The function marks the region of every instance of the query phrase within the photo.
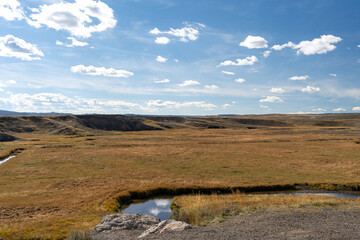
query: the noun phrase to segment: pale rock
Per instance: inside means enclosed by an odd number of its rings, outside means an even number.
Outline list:
[[[192,228],[192,226],[191,225],[181,221],[169,220],[165,220],[151,227],[142,233],[138,238],[143,238],[149,235],[149,234],[158,233],[162,233],[167,231],[171,232],[172,231],[183,231],[183,230]]]

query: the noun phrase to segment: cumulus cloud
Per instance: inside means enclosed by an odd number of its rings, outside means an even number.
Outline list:
[[[214,90],[220,88],[216,85],[205,85],[206,90],[207,89]]]
[[[170,39],[166,37],[158,37],[155,39],[155,43],[165,45],[169,43],[170,43]]]
[[[168,59],[161,56],[157,56],[156,61],[160,62],[164,62],[163,63],[167,61]]]
[[[282,88],[272,88],[271,87],[270,92],[275,93],[283,93],[286,91]]]
[[[227,75],[236,75],[234,74],[236,73],[227,71],[223,71],[221,72]]]
[[[280,98],[275,96],[268,96],[264,99],[260,99],[259,102],[267,102],[271,103],[278,102],[282,102],[284,101]]]
[[[264,51],[263,53],[263,57],[266,58],[270,56],[271,51],[267,50],[269,51]]]
[[[151,111],[154,109],[150,109],[146,106],[143,106],[139,104],[129,102],[114,100],[107,100],[87,99],[78,97],[72,98],[65,96],[61,94],[53,93],[39,93],[34,95],[24,94],[12,94],[6,98],[0,98],[0,102],[8,106],[13,110],[18,111],[25,111],[23,112],[32,111],[47,112],[51,111],[60,112],[88,113],[98,112],[115,111],[123,111],[125,110],[134,111],[138,110],[143,111]]]
[[[360,111],[360,106],[356,106],[358,107],[353,107],[352,110],[355,111]]]
[[[291,48],[297,50],[297,55],[302,55],[300,54],[308,55],[321,54],[325,54],[336,49],[336,47],[337,46],[333,45],[343,40],[339,37],[338,37],[331,35],[323,35],[319,38],[316,38],[310,41],[302,41],[298,44],[291,42],[281,45],[275,45],[270,49],[277,50],[281,50],[285,48]]]
[[[245,83],[246,80],[242,78],[237,78],[239,79],[235,79],[235,82],[240,83]]]
[[[0,3],[0,17],[2,17],[8,21],[19,20],[23,19],[24,17],[24,12],[22,11],[20,3],[16,0],[1,0]]]
[[[328,74],[333,77],[337,77],[337,74],[333,73]]]
[[[257,36],[253,36],[249,35],[244,41],[239,44],[241,46],[246,47],[250,49],[268,48],[266,47],[268,47],[267,43],[268,43],[263,37]]]
[[[60,41],[56,41],[56,45],[59,45],[69,47],[83,47],[89,45],[87,42],[83,42],[79,41],[73,37],[69,37],[66,39],[71,40],[71,43],[69,44],[64,43]]]
[[[168,79],[165,79],[161,80],[155,80],[154,83],[168,83],[171,81]]]
[[[98,67],[90,66],[79,65],[71,67],[71,71],[75,73],[79,73],[89,75],[98,76],[115,77],[123,78],[127,78],[134,75],[133,73],[126,70],[117,70],[113,68]]]
[[[153,100],[149,100],[151,101],[148,101],[147,106],[150,108],[178,108],[189,107],[204,108],[208,110],[211,110],[217,107],[216,105],[208,103],[202,102],[204,101],[192,102],[183,102],[183,103],[172,101]]]
[[[115,27],[117,22],[114,17],[113,10],[105,3],[99,0],[76,0],[72,3],[62,1],[58,3],[54,3],[49,5],[42,5],[37,9],[32,9],[33,12],[27,20],[29,24],[37,28],[44,26],[58,30],[63,30],[67,31],[72,35],[76,37],[88,38],[95,32],[101,32],[107,29]]]
[[[6,84],[14,84],[18,83],[14,80],[10,80],[6,81]]]
[[[334,109],[333,110],[333,111],[338,112],[342,111],[346,111],[348,109],[344,108],[340,108],[342,107]]]
[[[312,109],[312,111],[317,112],[324,112],[328,111],[324,108],[314,108],[316,109]]]
[[[227,60],[223,62],[222,62],[217,66],[241,66],[250,65],[254,65],[255,62],[258,62],[258,60],[256,56],[249,56],[243,59],[236,59],[236,62],[230,61],[232,60]]]
[[[298,80],[306,80],[310,78],[308,75],[303,75],[305,76],[293,76],[288,79],[293,80],[295,81]]]
[[[53,93],[40,93],[32,95],[26,94],[12,94],[5,98],[0,98],[0,103],[15,111],[26,112],[35,112],[33,111],[42,112],[60,112],[83,113],[101,113],[125,111],[130,112],[138,111],[155,112],[161,109],[186,108],[203,108],[207,110],[211,110],[217,107],[216,105],[204,102],[205,101],[191,102],[177,102],[173,101],[151,100],[143,104],[129,102],[118,100],[111,100],[89,99],[78,97],[68,97],[61,94]]]
[[[185,42],[194,41],[198,39],[200,33],[199,31],[200,29],[205,27],[205,25],[198,23],[194,24],[184,23],[186,25],[182,28],[176,29],[172,28],[171,27],[169,31],[160,31],[157,27],[148,32],[153,35],[170,35],[176,37],[178,37],[180,41]],[[166,44],[170,41],[167,37],[167,40],[164,37],[162,40],[158,40],[157,44],[158,43],[162,41],[166,42],[167,41],[167,43],[163,43],[161,44]]]
[[[230,104],[223,104],[221,107],[224,109],[226,109],[232,105]]]
[[[0,37],[0,56],[7,57],[13,57],[28,61],[35,60],[39,60],[40,56],[44,56],[43,52],[37,48],[37,46],[26,42],[22,39],[15,37],[11,35],[7,35],[3,37]]]
[[[301,91],[304,92],[311,93],[315,92],[319,92],[320,90],[320,88],[319,87],[307,86],[307,87],[302,89]]]
[[[178,84],[178,86],[183,87],[195,85],[199,85],[201,84],[197,81],[191,80],[185,80],[187,81],[182,82],[184,83]]]

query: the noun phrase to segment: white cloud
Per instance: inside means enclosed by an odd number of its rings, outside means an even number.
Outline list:
[[[360,48],[360,45],[358,45],[356,46]]]
[[[312,111],[319,112],[324,112],[328,111],[324,108],[314,108],[316,109],[312,109]]]
[[[201,84],[197,81],[191,80],[187,80],[182,83],[177,85],[183,87],[195,85],[199,85]]]
[[[319,87],[307,86],[307,87],[302,89],[301,91],[304,92],[311,93],[315,92],[319,92],[320,90],[320,88]]]
[[[267,102],[271,103],[278,102],[282,102],[284,101],[280,98],[275,96],[268,96],[264,99],[260,99],[259,102]]]
[[[7,57],[13,57],[29,61],[34,60],[38,60],[41,58],[38,56],[44,56],[43,52],[38,49],[36,45],[33,45],[24,41],[23,39],[18,38],[11,35],[7,35],[3,37],[0,37],[0,56]]]
[[[57,112],[87,113],[114,111],[124,111],[122,110],[134,111],[138,110],[143,111],[148,111],[150,112],[154,110],[147,107],[139,104],[122,101],[114,100],[107,100],[87,99],[78,97],[72,98],[67,97],[61,94],[51,93],[39,93],[34,95],[24,94],[12,94],[6,98],[0,98],[0,102],[10,107],[15,111],[23,111],[27,112],[29,111],[48,112],[52,111]]]
[[[196,102],[185,102],[181,103],[173,101],[152,100],[151,100],[149,102],[148,100],[147,106],[150,108],[178,108],[189,107],[204,108],[208,110],[211,110],[217,107],[216,105],[203,102],[204,101]]]
[[[249,35],[244,41],[240,43],[240,46],[246,47],[250,49],[266,48],[268,47],[267,42],[263,37],[257,36],[253,36]]]
[[[260,105],[260,108],[263,108],[268,109],[270,107],[265,105]]]
[[[20,3],[16,0],[1,0],[0,3],[0,17],[2,17],[8,21],[19,20],[24,18],[24,12],[22,11]]]
[[[6,84],[14,84],[18,83],[14,80],[10,80],[6,81]]]
[[[346,111],[348,109],[344,108],[340,108],[342,107],[334,109],[333,110],[333,111],[338,112],[342,111]]]
[[[40,93],[32,95],[26,94],[11,94],[8,97],[0,98],[0,102],[14,111],[29,112],[58,112],[81,113],[97,113],[118,112],[122,111],[133,112],[138,111],[155,112],[161,109],[186,108],[203,108],[207,110],[211,110],[217,107],[216,105],[201,101],[195,102],[180,102],[156,100],[151,100],[144,104],[135,103],[118,100],[111,100],[89,99],[78,97],[71,98],[58,93]]]
[[[271,51],[264,51],[263,53],[263,57],[266,58],[270,56]]]
[[[166,37],[158,37],[155,39],[155,43],[160,44],[166,45],[166,44],[170,43],[170,39]]]
[[[237,78],[239,79],[235,79],[235,82],[240,83],[245,83],[245,79],[241,78]]]
[[[76,0],[72,3],[60,1],[62,2],[47,5],[41,5],[39,9],[33,9],[33,12],[27,20],[29,24],[37,28],[44,26],[58,30],[63,30],[67,31],[72,35],[76,37],[88,38],[95,32],[101,32],[107,29],[115,27],[117,22],[114,17],[113,10],[105,3],[99,0]]]
[[[337,77],[337,74],[333,73],[331,73],[328,75],[335,77]]]
[[[232,105],[228,104],[223,104],[222,107],[224,109],[226,109]]]
[[[293,80],[295,81],[298,80],[306,80],[310,78],[308,75],[303,75],[305,76],[293,76],[288,79]]]
[[[174,59],[174,60],[177,64],[179,61],[178,59]]]
[[[205,85],[206,90],[207,89],[214,90],[220,88],[216,85]]]
[[[152,29],[154,30],[149,31],[150,34],[155,35],[169,35],[173,36],[178,37],[180,41],[185,42],[194,41],[198,39],[200,33],[199,30],[200,29],[205,27],[205,25],[197,23],[198,24],[192,24],[184,23],[185,27],[178,29],[170,28],[170,30],[168,31],[161,31],[157,28]]]
[[[229,60],[222,62],[218,65],[218,67],[221,66],[239,66],[250,65],[254,65],[255,62],[258,62],[258,60],[256,56],[250,56],[243,59],[236,59],[236,62]]]
[[[168,79],[165,79],[161,80],[155,80],[154,83],[168,83],[171,81]]]
[[[291,42],[288,42],[288,43],[281,45],[275,45],[270,48],[277,51],[283,50],[284,48],[289,47],[294,49],[296,46],[297,45]]]
[[[113,68],[109,68],[109,69],[102,67],[86,66],[82,65],[79,65],[71,67],[71,71],[75,73],[79,73],[88,75],[101,76],[99,75],[110,77],[112,77],[127,78],[134,75],[133,73],[125,70],[117,70]]]
[[[270,49],[277,50],[281,50],[287,47],[294,49],[297,49],[297,55],[303,54],[305,55],[324,54],[328,52],[332,51],[336,49],[336,46],[333,44],[340,42],[342,39],[338,37],[331,35],[322,35],[320,38],[316,38],[311,41],[302,41],[298,44],[295,44],[291,42],[281,45],[275,45]]]
[[[352,110],[355,111],[360,111],[360,106],[356,107],[353,107]]]
[[[163,63],[167,61],[168,59],[161,56],[157,56],[156,61],[160,62],[164,62]]]
[[[270,92],[275,93],[283,93],[286,91],[282,88],[272,88],[271,87]]]
[[[83,42],[79,41],[73,37],[69,37],[66,39],[71,40],[71,43],[70,44],[66,44],[62,42],[57,40],[56,43],[56,45],[63,45],[67,47],[81,47],[89,45],[87,42]]]
[[[223,71],[221,72],[227,75],[236,75],[234,74],[236,73],[227,71]]]

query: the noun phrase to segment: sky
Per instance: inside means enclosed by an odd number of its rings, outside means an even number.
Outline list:
[[[354,0],[196,0],[0,0],[0,109],[24,112],[56,112],[80,114],[90,113],[107,114],[192,115],[242,114],[296,113],[360,113],[360,1]]]

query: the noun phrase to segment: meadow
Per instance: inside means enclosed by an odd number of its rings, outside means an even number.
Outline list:
[[[80,134],[45,133],[36,131],[29,133],[11,133],[20,140],[9,142],[3,142],[0,146],[0,156],[8,156],[14,149],[21,149],[17,156],[0,166],[0,236],[5,239],[64,239],[72,229],[92,228],[106,215],[118,209],[121,199],[126,199],[139,193],[151,195],[157,189],[175,193],[184,189],[227,189],[239,187],[251,187],[300,184],[316,188],[345,188],[358,190],[360,185],[360,119],[356,116],[350,119],[344,115],[344,119],[330,120],[338,124],[321,121],[319,125],[304,118],[297,118],[298,122],[282,126],[242,127],[215,127],[193,126],[179,127],[185,123],[157,121],[149,118],[144,123],[165,130],[137,131],[90,131]],[[262,119],[268,119],[272,117],[266,116]],[[220,118],[216,123],[222,123]]]

